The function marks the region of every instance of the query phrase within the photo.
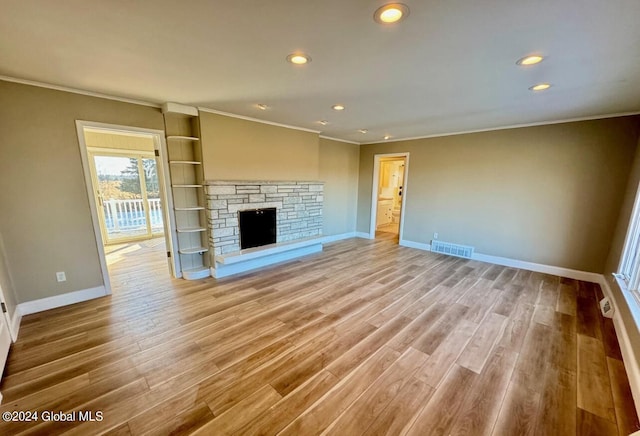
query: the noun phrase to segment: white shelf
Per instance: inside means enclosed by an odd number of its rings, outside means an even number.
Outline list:
[[[186,136],[172,135],[166,137],[168,141],[169,140],[181,140],[198,141],[201,139],[197,137]]]
[[[183,278],[187,280],[195,280],[210,277],[211,273],[209,267],[203,266],[201,267],[186,269],[182,270]]]
[[[191,233],[202,232],[206,231],[206,228],[202,227],[190,227],[188,228],[178,228],[177,231],[179,233]]]
[[[181,254],[200,254],[204,253],[208,251],[208,247],[193,247],[195,248],[190,248],[180,249],[179,252]]]
[[[176,184],[171,186],[174,188],[201,188],[204,186],[200,184]]]
[[[191,207],[175,207],[174,210],[179,211],[192,211],[205,210],[205,207],[201,206],[195,206]]]
[[[170,164],[175,164],[192,165],[199,165],[203,164],[199,161],[188,161],[176,160],[174,161],[170,161]]]

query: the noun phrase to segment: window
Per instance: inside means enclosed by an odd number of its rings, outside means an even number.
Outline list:
[[[631,216],[622,257],[620,262],[618,278],[622,280],[626,285],[627,289],[633,292],[635,297],[638,298],[638,292],[640,285],[640,197],[637,192],[633,210]]]

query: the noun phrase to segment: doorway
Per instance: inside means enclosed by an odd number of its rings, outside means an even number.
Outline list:
[[[374,173],[372,189],[372,200],[370,234],[370,239],[379,238],[389,239],[398,243],[402,240],[404,219],[405,201],[407,189],[409,153],[400,153],[396,154],[380,154],[374,156]]]
[[[77,121],[77,128],[89,200],[105,287],[109,293],[126,285],[132,272],[149,269],[164,270],[168,276],[175,277],[177,269],[174,261],[173,248],[175,244],[175,220],[171,213],[172,207],[171,191],[168,186],[166,155],[166,145],[162,131]],[[157,269],[164,263],[164,268]]]

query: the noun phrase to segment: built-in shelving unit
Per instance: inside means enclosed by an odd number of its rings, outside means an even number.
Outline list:
[[[200,141],[200,131],[198,113],[197,109],[187,106],[167,102],[163,107],[168,154],[178,245],[178,251],[179,261],[182,277],[186,279],[198,279],[210,276],[210,261],[204,191],[203,186],[202,151]]]

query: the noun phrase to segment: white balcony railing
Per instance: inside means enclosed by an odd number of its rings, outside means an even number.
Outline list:
[[[103,205],[106,227],[109,233],[127,232],[133,230],[142,229],[146,229],[146,218],[142,199],[120,200],[112,200],[103,200]],[[152,233],[161,233],[163,229],[163,219],[160,199],[147,199],[151,224]]]

